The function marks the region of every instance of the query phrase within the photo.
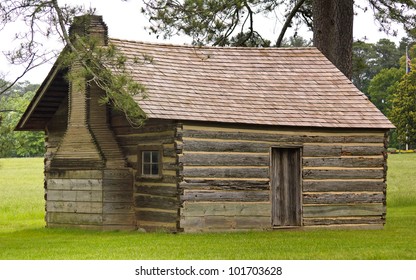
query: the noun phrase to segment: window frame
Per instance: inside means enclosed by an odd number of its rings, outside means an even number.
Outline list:
[[[137,149],[138,169],[137,168],[138,176],[141,178],[157,179],[162,178],[163,174],[163,160],[162,162],[163,154],[163,147],[158,145],[139,145]],[[159,156],[158,157],[158,174],[144,174],[144,164],[143,160],[144,152],[158,152]],[[150,164],[154,163],[151,160]]]

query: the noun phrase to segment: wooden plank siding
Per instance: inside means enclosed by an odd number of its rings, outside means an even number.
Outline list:
[[[135,221],[133,205],[133,188],[132,175],[129,169],[124,166],[126,162],[112,131],[108,118],[108,107],[99,105],[99,99],[102,94],[102,90],[95,86],[80,87],[75,89],[72,84],[70,103],[66,98],[61,104],[56,113],[47,124],[46,129],[45,179],[46,219],[47,227],[73,227],[106,230],[135,229]],[[88,144],[84,143],[87,138]]]
[[[320,129],[282,128],[228,125],[217,125],[210,123],[184,122],[177,141],[183,149],[178,157],[180,181],[179,187],[181,207],[180,212],[180,228],[186,232],[221,230],[271,229],[270,151],[272,147],[302,147],[302,227],[337,225],[351,226],[358,225],[379,226],[385,223],[386,159],[385,132],[376,130]]]
[[[165,231],[174,232],[178,231],[178,211],[179,205],[177,183],[177,147],[175,143],[176,124],[172,121],[148,120],[145,125],[139,128],[134,128],[125,120],[123,116],[115,114],[112,118],[112,124],[117,140],[121,147],[127,160],[127,164],[134,176],[135,180],[133,192],[133,204],[136,222],[136,226],[147,231]],[[162,177],[154,178],[141,177],[138,171],[138,147],[145,148],[146,146],[153,147],[161,147],[162,153]]]

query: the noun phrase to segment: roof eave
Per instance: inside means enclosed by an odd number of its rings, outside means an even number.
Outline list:
[[[14,130],[17,131],[26,131],[31,130],[33,131],[45,129],[40,127],[33,128],[28,126],[28,121],[39,103],[42,99],[45,94],[48,90],[51,84],[61,69],[56,62],[52,67],[45,79],[40,86],[37,91],[34,97],[31,101],[26,110],[23,114],[19,121]]]

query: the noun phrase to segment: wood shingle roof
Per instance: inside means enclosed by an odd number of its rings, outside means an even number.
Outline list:
[[[137,101],[150,118],[205,121],[252,124],[287,126],[344,128],[381,128],[386,129],[394,127],[384,115],[332,64],[315,48],[243,48],[179,46],[164,44],[145,43],[114,39],[110,39],[110,43],[114,44],[128,59],[129,66],[135,80],[145,85],[149,98]],[[139,58],[142,63],[132,63]]]

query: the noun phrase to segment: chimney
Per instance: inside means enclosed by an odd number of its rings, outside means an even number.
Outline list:
[[[106,93],[93,82],[89,82],[87,78],[76,73],[83,73],[82,64],[78,60],[72,63],[69,71],[70,75],[68,115],[68,125],[67,130],[59,147],[51,163],[51,167],[67,168],[68,167],[81,167],[86,169],[93,168],[103,168],[107,167],[116,168],[123,168],[126,164],[124,157],[112,131],[109,122],[109,110],[108,106],[100,104],[101,97]],[[108,29],[101,16],[91,15],[83,15],[85,16],[75,17],[72,25],[69,30],[70,38],[75,44],[78,37],[88,37],[96,40],[94,43],[96,47],[105,46],[108,44]]]
[[[46,208],[46,222],[49,227],[57,227],[61,226],[100,229],[135,229],[135,218],[133,202],[133,174],[130,169],[126,167],[126,161],[114,134],[110,122],[111,109],[107,106],[99,103],[100,99],[105,93],[94,81],[90,81],[84,76],[76,73],[84,74],[82,61],[74,61],[69,68],[70,77],[68,96],[68,122],[66,130],[60,141],[55,154],[52,156],[49,169],[45,170]],[[105,47],[108,41],[107,28],[101,17],[89,15],[75,18],[70,30],[70,35],[76,44],[77,38],[88,36],[96,39],[95,47]]]
[[[108,45],[108,28],[103,20],[102,16],[94,15],[85,15],[81,16],[75,17],[71,26],[69,29],[69,35],[72,41],[76,39],[76,35],[83,37],[88,36],[86,37],[95,38],[98,42],[98,44],[104,46]]]

